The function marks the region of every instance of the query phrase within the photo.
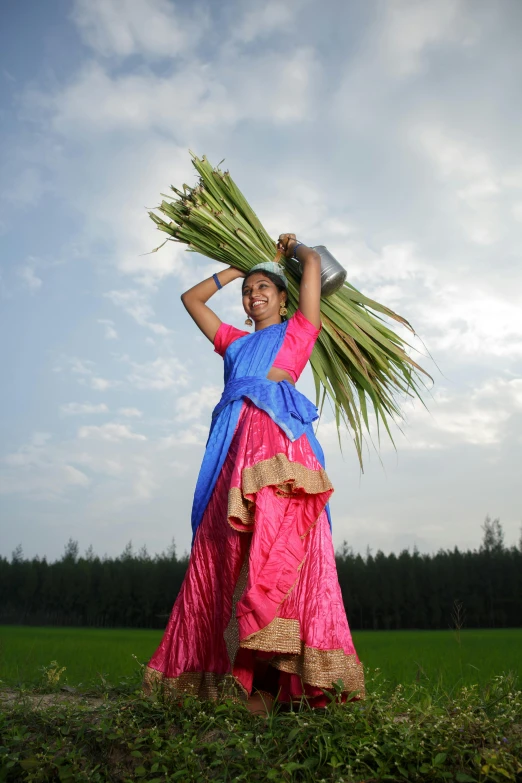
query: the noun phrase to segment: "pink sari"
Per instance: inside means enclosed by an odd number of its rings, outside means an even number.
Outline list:
[[[304,434],[292,442],[267,413],[247,399],[243,404],[231,444],[194,540],[186,576],[173,608],[163,639],[147,666],[144,686],[149,692],[157,682],[174,695],[186,693],[214,699],[230,696],[245,699],[256,689],[266,690],[285,703],[306,696],[313,706],[323,706],[329,701],[324,692],[340,681],[344,699],[355,691],[360,699],[364,694],[363,670],[352,641],[337,576],[331,533],[325,508],[333,488]],[[276,359],[288,371],[292,366],[297,377],[307,360],[318,332],[298,313]],[[224,352],[238,331],[224,325],[228,339],[223,347],[218,333],[215,349]],[[295,331],[306,348],[296,351]]]

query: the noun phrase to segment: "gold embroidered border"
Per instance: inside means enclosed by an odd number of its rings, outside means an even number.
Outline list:
[[[359,698],[365,698],[364,672],[362,663],[358,662],[355,655],[346,655],[342,649],[334,650],[322,650],[302,645],[302,651],[300,655],[290,657],[276,656],[270,661],[271,665],[280,670],[297,675],[307,684],[322,688],[331,688],[333,683],[342,680],[344,692],[358,691]]]
[[[331,688],[333,683],[341,679],[343,683],[343,690],[347,692],[358,691],[360,699],[365,697],[363,666],[353,654],[347,656],[342,649],[322,650],[304,645],[300,637],[299,620],[276,617],[270,624],[241,642],[240,646],[250,649],[276,653],[269,663],[279,670],[298,675],[306,684],[322,688]]]
[[[237,520],[247,528],[252,528],[255,520],[255,504],[245,496],[253,495],[265,486],[275,486],[278,495],[289,497],[301,491],[307,494],[318,494],[333,491],[333,487],[324,469],[314,470],[307,468],[300,463],[290,461],[282,452],[269,459],[260,461],[250,468],[245,468],[242,473],[242,488],[232,487],[228,494],[228,508],[227,519],[233,528],[243,530],[243,528],[237,528],[233,520]]]
[[[229,698],[246,701],[248,694],[237,679],[232,674],[218,674],[211,672],[186,672],[174,678],[165,677],[163,673],[146,665],[142,687],[146,695],[150,695],[158,688],[170,698],[187,695],[191,695],[203,700],[219,701]]]
[[[280,487],[283,494],[292,494],[300,489],[309,494],[318,494],[333,490],[333,486],[322,466],[317,471],[307,468],[298,462],[291,462],[284,454],[280,453],[269,459],[260,461],[251,467],[242,470],[242,491],[244,496],[254,494],[262,488],[271,485]]]
[[[276,617],[264,628],[241,641],[240,646],[245,648],[268,652],[296,654],[300,654],[302,646],[300,638],[300,628],[298,620],[281,618]]]
[[[247,549],[234,591],[232,599],[232,608],[230,620],[223,634],[231,667],[233,669],[236,656],[240,646],[238,621],[236,614],[236,607],[238,602],[243,594],[247,584],[249,571],[249,565],[250,543]]]
[[[242,524],[246,526],[253,526],[255,520],[254,513],[255,504],[244,498],[240,488],[236,487],[232,487],[229,491],[228,498],[228,519],[230,524],[236,529],[234,524],[230,521],[233,519],[239,519]]]

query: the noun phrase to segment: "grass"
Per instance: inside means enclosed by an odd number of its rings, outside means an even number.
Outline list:
[[[325,711],[312,711],[304,703],[289,711],[277,711],[266,720],[251,715],[240,703],[211,704],[187,697],[181,702],[165,702],[160,695],[145,699],[140,690],[141,668],[162,634],[148,631],[5,627],[0,629],[1,648],[0,669],[3,684],[0,694],[5,707],[0,713],[0,783],[14,781],[147,781],[151,783],[217,781],[343,783],[381,781],[514,781],[522,779],[522,693],[517,686],[522,630],[461,631],[460,636],[445,632],[357,633],[354,640],[367,664],[368,699],[341,706],[335,699]],[[512,674],[491,675],[511,668]]]
[[[379,668],[392,685],[422,681],[450,688],[457,684],[486,684],[498,672],[513,672],[522,678],[522,629],[500,629],[496,630],[462,630],[460,634],[450,631],[355,632],[354,639],[357,650],[366,667],[370,669]],[[101,675],[110,683],[120,682],[122,678],[133,677],[141,664],[149,659],[161,639],[161,632],[144,630],[2,626],[0,630],[0,679],[9,684],[36,683],[41,675],[40,669],[54,659],[67,668],[65,676],[69,685],[77,687],[91,683]]]

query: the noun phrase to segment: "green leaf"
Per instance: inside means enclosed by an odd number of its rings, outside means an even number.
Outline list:
[[[434,766],[439,766],[443,764],[446,760],[447,756],[447,754],[443,752],[439,752],[435,757],[433,761]]]
[[[30,770],[35,768],[41,766],[41,762],[37,759],[33,757],[34,758],[25,759],[19,762],[21,767],[26,770]]]
[[[476,778],[472,777],[469,775],[465,773],[461,772],[457,772],[455,776],[457,783],[476,783]]]

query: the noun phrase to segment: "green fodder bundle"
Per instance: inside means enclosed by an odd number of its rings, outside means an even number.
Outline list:
[[[400,394],[421,399],[422,375],[429,376],[405,351],[409,345],[386,324],[383,315],[402,324],[414,333],[408,321],[388,308],[366,297],[346,281],[336,293],[321,299],[321,314],[323,326],[310,360],[316,387],[317,403],[322,409],[325,399],[329,399],[333,407],[338,433],[343,422],[351,432],[362,468],[363,427],[369,432],[368,402],[374,408],[378,434],[382,422],[391,440],[390,421],[402,415],[396,398]],[[258,263],[275,259],[278,254],[276,243],[269,235],[228,172],[212,166],[205,157],[199,158],[192,154],[192,162],[199,175],[199,182],[193,187],[184,184],[181,189],[171,186],[174,195],[163,201],[157,209],[164,217],[152,211],[148,213],[160,230],[168,234],[172,240],[185,244],[188,249],[247,272]],[[286,269],[289,280],[288,301],[290,313],[298,309],[299,279],[289,264]]]

